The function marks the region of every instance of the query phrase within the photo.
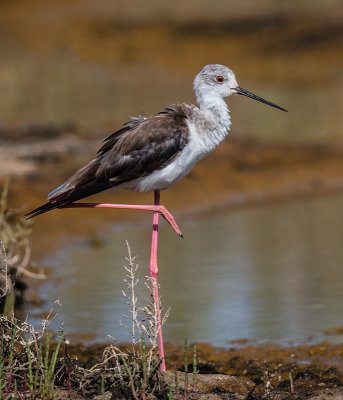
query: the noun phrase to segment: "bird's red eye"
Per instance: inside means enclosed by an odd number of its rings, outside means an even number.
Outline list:
[[[216,76],[216,81],[220,83],[224,82],[224,77],[222,76]]]

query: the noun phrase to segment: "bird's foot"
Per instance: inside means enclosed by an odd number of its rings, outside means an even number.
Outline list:
[[[159,212],[170,225],[177,234],[179,236],[183,238],[183,236],[173,216],[167,209],[165,206],[154,206],[155,210],[155,211]]]

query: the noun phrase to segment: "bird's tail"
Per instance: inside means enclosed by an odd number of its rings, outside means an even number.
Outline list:
[[[24,216],[28,219],[30,219],[46,212],[60,207],[60,205],[55,203],[47,202],[41,206],[31,211]]]
[[[91,184],[83,186],[79,188],[75,188],[60,194],[50,199],[50,201],[35,209],[26,214],[26,218],[28,219],[32,218],[49,211],[58,208],[62,208],[72,203],[104,190],[108,189],[112,186],[110,181],[104,183],[98,184]]]

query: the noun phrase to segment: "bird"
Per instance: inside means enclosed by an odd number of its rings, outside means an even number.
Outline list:
[[[153,211],[153,224],[149,270],[152,285],[157,333],[157,343],[160,361],[160,371],[166,371],[163,339],[160,300],[157,277],[158,273],[157,255],[159,217],[160,213],[169,223],[178,235],[183,236],[173,216],[164,206],[160,205],[160,191],[167,189],[177,181],[187,175],[197,163],[218,146],[227,137],[231,124],[231,116],[225,98],[232,95],[242,95],[283,111],[287,110],[244,89],[238,85],[234,72],[228,67],[218,64],[208,64],[196,76],[193,84],[197,105],[183,103],[173,104],[154,115],[148,117],[140,116],[129,119],[121,128],[105,138],[95,157],[88,163],[77,171],[66,181],[48,194],[48,202],[28,213],[26,217],[31,218],[57,208],[91,207],[144,210]],[[87,197],[111,188],[134,190],[140,192],[154,191],[154,205],[139,205],[92,203],[77,202]]]
[[[238,85],[234,72],[228,67],[218,64],[208,64],[196,76],[193,84],[197,106],[185,103],[173,104],[154,115],[148,117],[140,116],[131,118],[119,129],[105,138],[94,159],[78,170],[65,182],[49,193],[48,202],[28,213],[26,217],[31,218],[57,208],[67,207],[77,201],[110,188],[135,190],[139,192],[160,191],[168,188],[191,171],[195,164],[213,150],[227,137],[231,124],[231,119],[228,107],[224,99],[232,95],[242,95],[258,101],[283,111],[287,110],[244,89]],[[164,215],[168,221],[169,216]],[[163,214],[168,211],[162,210]]]

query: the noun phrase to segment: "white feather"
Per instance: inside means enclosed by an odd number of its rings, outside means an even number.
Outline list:
[[[213,97],[212,107],[217,111],[214,114],[208,106],[204,112],[198,108],[194,107],[191,115],[187,122],[189,140],[186,146],[182,149],[180,153],[172,162],[162,169],[158,170],[147,176],[124,184],[122,187],[142,192],[146,192],[154,190],[163,190],[169,187],[176,181],[187,175],[198,161],[204,157],[218,145],[226,137],[231,122],[228,110],[225,101],[217,97]]]

